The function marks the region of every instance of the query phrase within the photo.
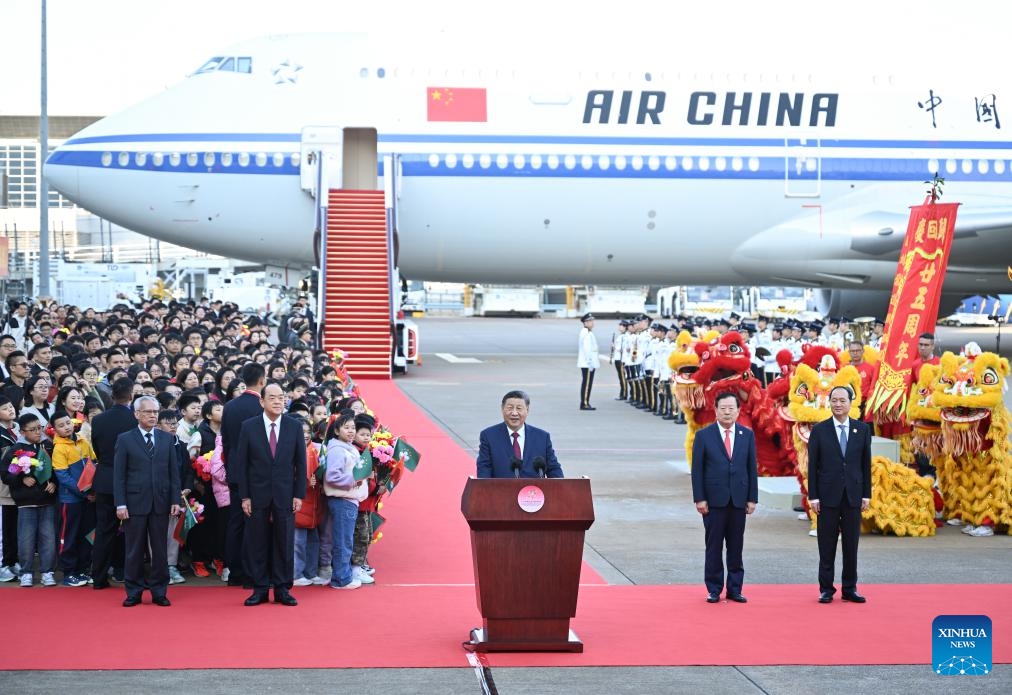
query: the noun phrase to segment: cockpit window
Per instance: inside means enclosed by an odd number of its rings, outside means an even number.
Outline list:
[[[194,74],[199,74],[217,71],[226,72],[235,72],[249,74],[252,72],[252,57],[216,56],[205,62]]]

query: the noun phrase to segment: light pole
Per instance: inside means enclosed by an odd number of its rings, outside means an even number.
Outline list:
[[[39,129],[40,152],[38,196],[40,215],[39,240],[39,285],[35,292],[36,296],[48,296],[50,291],[49,262],[48,186],[46,176],[45,162],[48,155],[48,106],[47,83],[47,0],[41,0],[41,95]]]

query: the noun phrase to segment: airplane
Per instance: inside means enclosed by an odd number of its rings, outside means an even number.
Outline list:
[[[962,296],[1006,290],[1012,220],[1012,142],[1002,136],[1004,84],[971,71],[950,82],[926,69],[915,76],[811,75],[796,66],[779,71],[752,64],[746,71],[610,69],[573,66],[488,67],[471,56],[449,68],[425,63],[426,52],[392,53],[389,45],[361,33],[269,36],[237,44],[210,59],[176,86],[86,128],[58,147],[45,163],[48,180],[63,196],[118,225],[193,249],[293,269],[309,269],[318,263],[314,234],[321,131],[374,128],[378,179],[395,209],[395,244],[401,276],[432,281],[547,284],[772,285],[811,287],[824,314],[884,315],[911,204],[920,204],[935,173],[945,179],[945,196],[961,202],[943,294],[942,316],[952,311]]]

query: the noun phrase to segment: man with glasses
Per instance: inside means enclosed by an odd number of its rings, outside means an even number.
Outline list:
[[[150,589],[153,604],[164,607],[172,605],[166,595],[169,578],[166,540],[170,517],[179,516],[181,496],[178,460],[173,437],[157,427],[159,404],[155,398],[143,396],[134,401],[134,412],[138,426],[120,435],[115,444],[113,487],[117,518],[124,522],[125,540],[125,574],[126,596],[122,606],[129,608],[140,604],[144,588]],[[149,547],[151,556],[150,573],[146,579],[144,572],[144,554]]]
[[[23,405],[25,394],[23,388],[26,380],[30,375],[30,365],[25,353],[20,350],[15,350],[9,353],[5,361],[9,376],[4,382],[0,390],[14,405],[19,412]]]
[[[6,359],[10,353],[17,349],[17,342],[13,335],[8,334],[0,335],[0,376],[4,380],[9,379],[10,373],[6,365]]]

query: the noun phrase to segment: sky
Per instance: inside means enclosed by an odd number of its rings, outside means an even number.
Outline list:
[[[900,67],[927,72],[996,69],[1005,65],[1001,0],[981,0],[960,5],[947,0],[892,2],[885,0],[850,0],[846,3],[811,0],[678,0],[584,0],[509,0],[500,3],[477,0],[387,0],[358,3],[336,0],[172,0],[166,3],[141,0],[48,0],[49,113],[55,115],[105,115],[120,110],[179,81],[222,48],[234,42],[268,34],[313,31],[370,31],[397,45],[411,44],[420,60],[438,48],[465,63],[474,52],[492,50],[505,62],[532,56],[547,62],[573,61],[578,53],[602,60],[651,58],[708,67],[722,65],[747,67],[762,56],[807,70],[820,68],[890,70]],[[0,17],[4,62],[0,78],[0,115],[37,115],[40,101],[40,0],[0,0]]]

